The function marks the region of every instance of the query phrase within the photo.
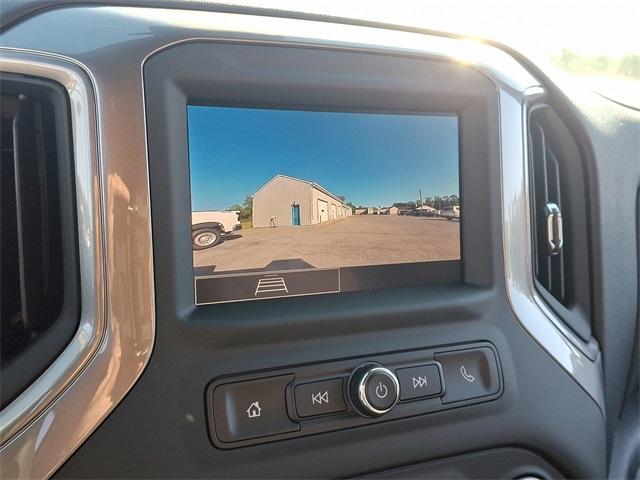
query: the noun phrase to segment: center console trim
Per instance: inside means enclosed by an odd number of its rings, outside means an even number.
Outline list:
[[[100,140],[103,211],[91,204],[90,214],[103,213],[104,224],[96,226],[106,237],[106,257],[97,259],[99,266],[104,260],[105,274],[111,281],[110,298],[100,289],[96,302],[104,301],[110,335],[101,342],[98,356],[79,373],[68,387],[41,409],[40,416],[17,433],[12,431],[1,452],[3,460],[10,457],[17,465],[15,475],[22,478],[50,476],[81,444],[133,386],[151,356],[155,327],[150,205],[146,141],[143,66],[152,55],[179,43],[220,40],[229,42],[316,46],[330,49],[425,56],[469,63],[491,79],[499,92],[501,121],[502,217],[505,276],[511,307],[521,325],[604,411],[600,360],[592,361],[577,347],[579,341],[539,299],[533,286],[526,155],[526,102],[534,92],[541,93],[538,81],[509,54],[491,45],[459,39],[352,25],[224,13],[125,7],[71,7],[48,10],[29,18],[1,34],[3,71],[33,74],[57,67],[60,61],[74,64],[92,79],[98,117],[94,132]],[[108,374],[126,353],[131,374],[124,378]],[[75,148],[96,149],[96,139],[74,133]],[[119,215],[132,221],[136,229],[116,232],[113,225]],[[117,245],[136,243],[139,253],[129,259]],[[90,171],[78,171],[79,180],[98,188]],[[80,422],[70,422],[70,411],[92,412]],[[110,35],[95,35],[95,24],[110,26]],[[127,337],[121,329],[129,325],[139,336]],[[35,59],[43,70],[25,67]],[[114,281],[135,277],[135,288],[127,281]],[[117,137],[118,148],[105,140]],[[129,199],[118,207],[117,200],[125,197]],[[98,233],[80,230],[82,234]]]

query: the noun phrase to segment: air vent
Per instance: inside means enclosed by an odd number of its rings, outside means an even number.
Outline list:
[[[590,284],[589,251],[587,225],[587,204],[586,183],[580,150],[569,130],[551,108],[540,104],[529,111],[529,147],[535,276],[537,290],[565,323],[586,342],[591,338],[590,315]]]
[[[563,208],[559,163],[553,149],[548,145],[545,130],[539,121],[531,124],[530,137],[532,156],[532,168],[535,228],[537,252],[535,269],[536,277],[543,287],[559,301],[564,304],[569,300],[567,296],[567,280],[565,276],[564,247],[564,233],[561,221],[553,221],[554,217],[561,219]]]
[[[0,238],[1,290],[1,379],[0,400],[3,407],[12,400],[52,363],[69,341],[77,328],[79,316],[77,247],[74,210],[74,197],[68,101],[64,89],[58,84],[40,79],[0,74],[1,110],[1,157],[0,174],[1,192],[0,217],[2,228]]]

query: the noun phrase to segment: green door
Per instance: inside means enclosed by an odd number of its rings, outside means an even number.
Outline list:
[[[299,226],[300,224],[300,212],[299,205],[292,205],[292,225],[295,226]]]

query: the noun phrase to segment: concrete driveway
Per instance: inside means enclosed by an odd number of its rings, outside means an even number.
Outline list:
[[[196,274],[201,275],[221,272],[258,269],[277,270],[314,267],[327,268],[419,262],[434,260],[452,260],[460,258],[460,235],[459,222],[438,218],[421,217],[360,215],[348,217],[341,220],[310,226],[249,229],[227,238],[220,244],[207,250],[193,251]]]

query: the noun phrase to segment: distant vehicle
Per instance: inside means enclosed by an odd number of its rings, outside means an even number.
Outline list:
[[[441,210],[439,214],[442,217],[447,219],[448,220],[459,219],[460,217],[460,206],[453,206],[449,207],[446,207]]]
[[[415,209],[412,213],[413,216],[417,216],[432,217],[437,215],[437,211],[435,210]]]
[[[438,210],[427,205],[423,205],[425,206],[420,206],[416,207],[412,213],[412,215],[416,216],[420,216],[431,217],[435,216],[438,214]]]
[[[192,212],[192,246],[194,250],[200,250],[212,247],[222,242],[225,235],[227,235],[241,228],[241,224],[239,218],[239,211],[202,211],[200,212]]]

